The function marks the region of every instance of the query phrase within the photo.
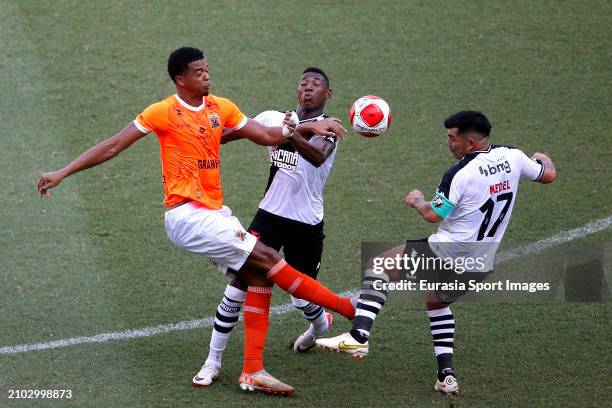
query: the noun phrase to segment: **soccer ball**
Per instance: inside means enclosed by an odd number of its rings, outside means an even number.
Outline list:
[[[355,101],[351,107],[349,115],[350,124],[355,131],[361,135],[367,137],[377,137],[384,133],[390,125],[392,119],[389,105],[381,97],[369,95],[360,98]]]

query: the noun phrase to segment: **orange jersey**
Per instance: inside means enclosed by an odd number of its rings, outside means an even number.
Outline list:
[[[162,166],[162,180],[165,196],[164,204],[169,207],[188,199],[197,201],[209,209],[221,209],[223,197],[221,186],[219,152],[221,135],[224,128],[239,129],[246,124],[247,118],[231,100],[209,94],[200,107],[193,107],[184,102],[176,94],[146,108],[134,121],[135,126],[144,133],[155,132],[159,140]]]

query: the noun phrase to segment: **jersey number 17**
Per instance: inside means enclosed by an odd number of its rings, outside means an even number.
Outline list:
[[[496,198],[497,203],[505,201],[505,203],[498,217],[486,235],[488,237],[494,237],[500,224],[501,224],[511,204],[513,196],[512,191],[498,195]],[[485,214],[476,240],[480,241],[484,239],[486,231],[491,221],[495,205],[495,203],[491,197],[478,209]]]

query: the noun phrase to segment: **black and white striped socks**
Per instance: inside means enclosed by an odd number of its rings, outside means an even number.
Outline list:
[[[223,353],[226,347],[230,335],[233,328],[239,320],[240,311],[246,297],[247,292],[227,284],[222,300],[217,308],[209,349],[209,354],[205,364],[208,363],[218,366],[220,366],[222,362]]]
[[[441,309],[430,310],[426,311],[429,318],[434,347],[434,351],[438,362],[438,371],[439,373],[446,369],[453,369],[453,363],[452,361],[453,355],[455,324],[454,318],[449,306]]]
[[[389,283],[389,277],[384,273],[374,273],[372,269],[365,270],[365,272],[356,310],[355,317],[352,322],[352,329],[350,333],[353,338],[362,344],[367,341],[370,333],[371,327],[378,314],[385,303],[387,298],[387,290],[383,289],[383,284]]]
[[[328,322],[322,307],[302,299],[291,296],[292,303],[296,308],[300,310],[304,318],[309,321],[311,325],[308,330],[309,334],[317,337],[326,333],[329,327]]]

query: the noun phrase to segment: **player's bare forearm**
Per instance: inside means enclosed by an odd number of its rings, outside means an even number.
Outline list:
[[[431,203],[422,199],[421,199],[416,202],[414,207],[424,220],[433,223],[441,222],[442,218],[436,213],[435,213],[431,207]]]
[[[239,138],[245,138],[259,145],[268,146],[277,145],[287,143],[287,139],[283,136],[282,127],[267,127],[262,125],[256,121],[248,119],[247,123],[240,129],[231,134],[231,140],[235,140]]]
[[[537,152],[533,154],[532,158],[541,162],[544,167],[544,171],[539,181],[541,183],[546,184],[551,183],[555,181],[557,177],[556,169],[551,159],[546,155],[542,153]]]
[[[63,168],[53,172],[42,173],[38,185],[38,189],[42,197],[48,195],[48,190],[56,186],[65,178],[75,173],[95,166],[105,162],[116,156],[145,134],[138,130],[133,123],[131,123],[115,135],[101,142],[89,149]]]
[[[310,142],[305,139],[300,133],[296,132],[289,140],[293,144],[300,155],[315,167],[320,167],[327,159],[333,151],[334,147],[332,143],[322,138],[317,138]]]
[[[146,135],[139,130],[131,123],[113,136],[97,144],[82,154],[63,169],[64,177],[66,177],[77,172],[90,168],[105,162],[113,158],[128,147],[137,140]]]
[[[415,208],[422,218],[427,221],[433,223],[437,223],[443,220],[431,207],[431,203],[425,200],[422,192],[415,189],[410,192],[406,197],[405,202],[411,207]]]

